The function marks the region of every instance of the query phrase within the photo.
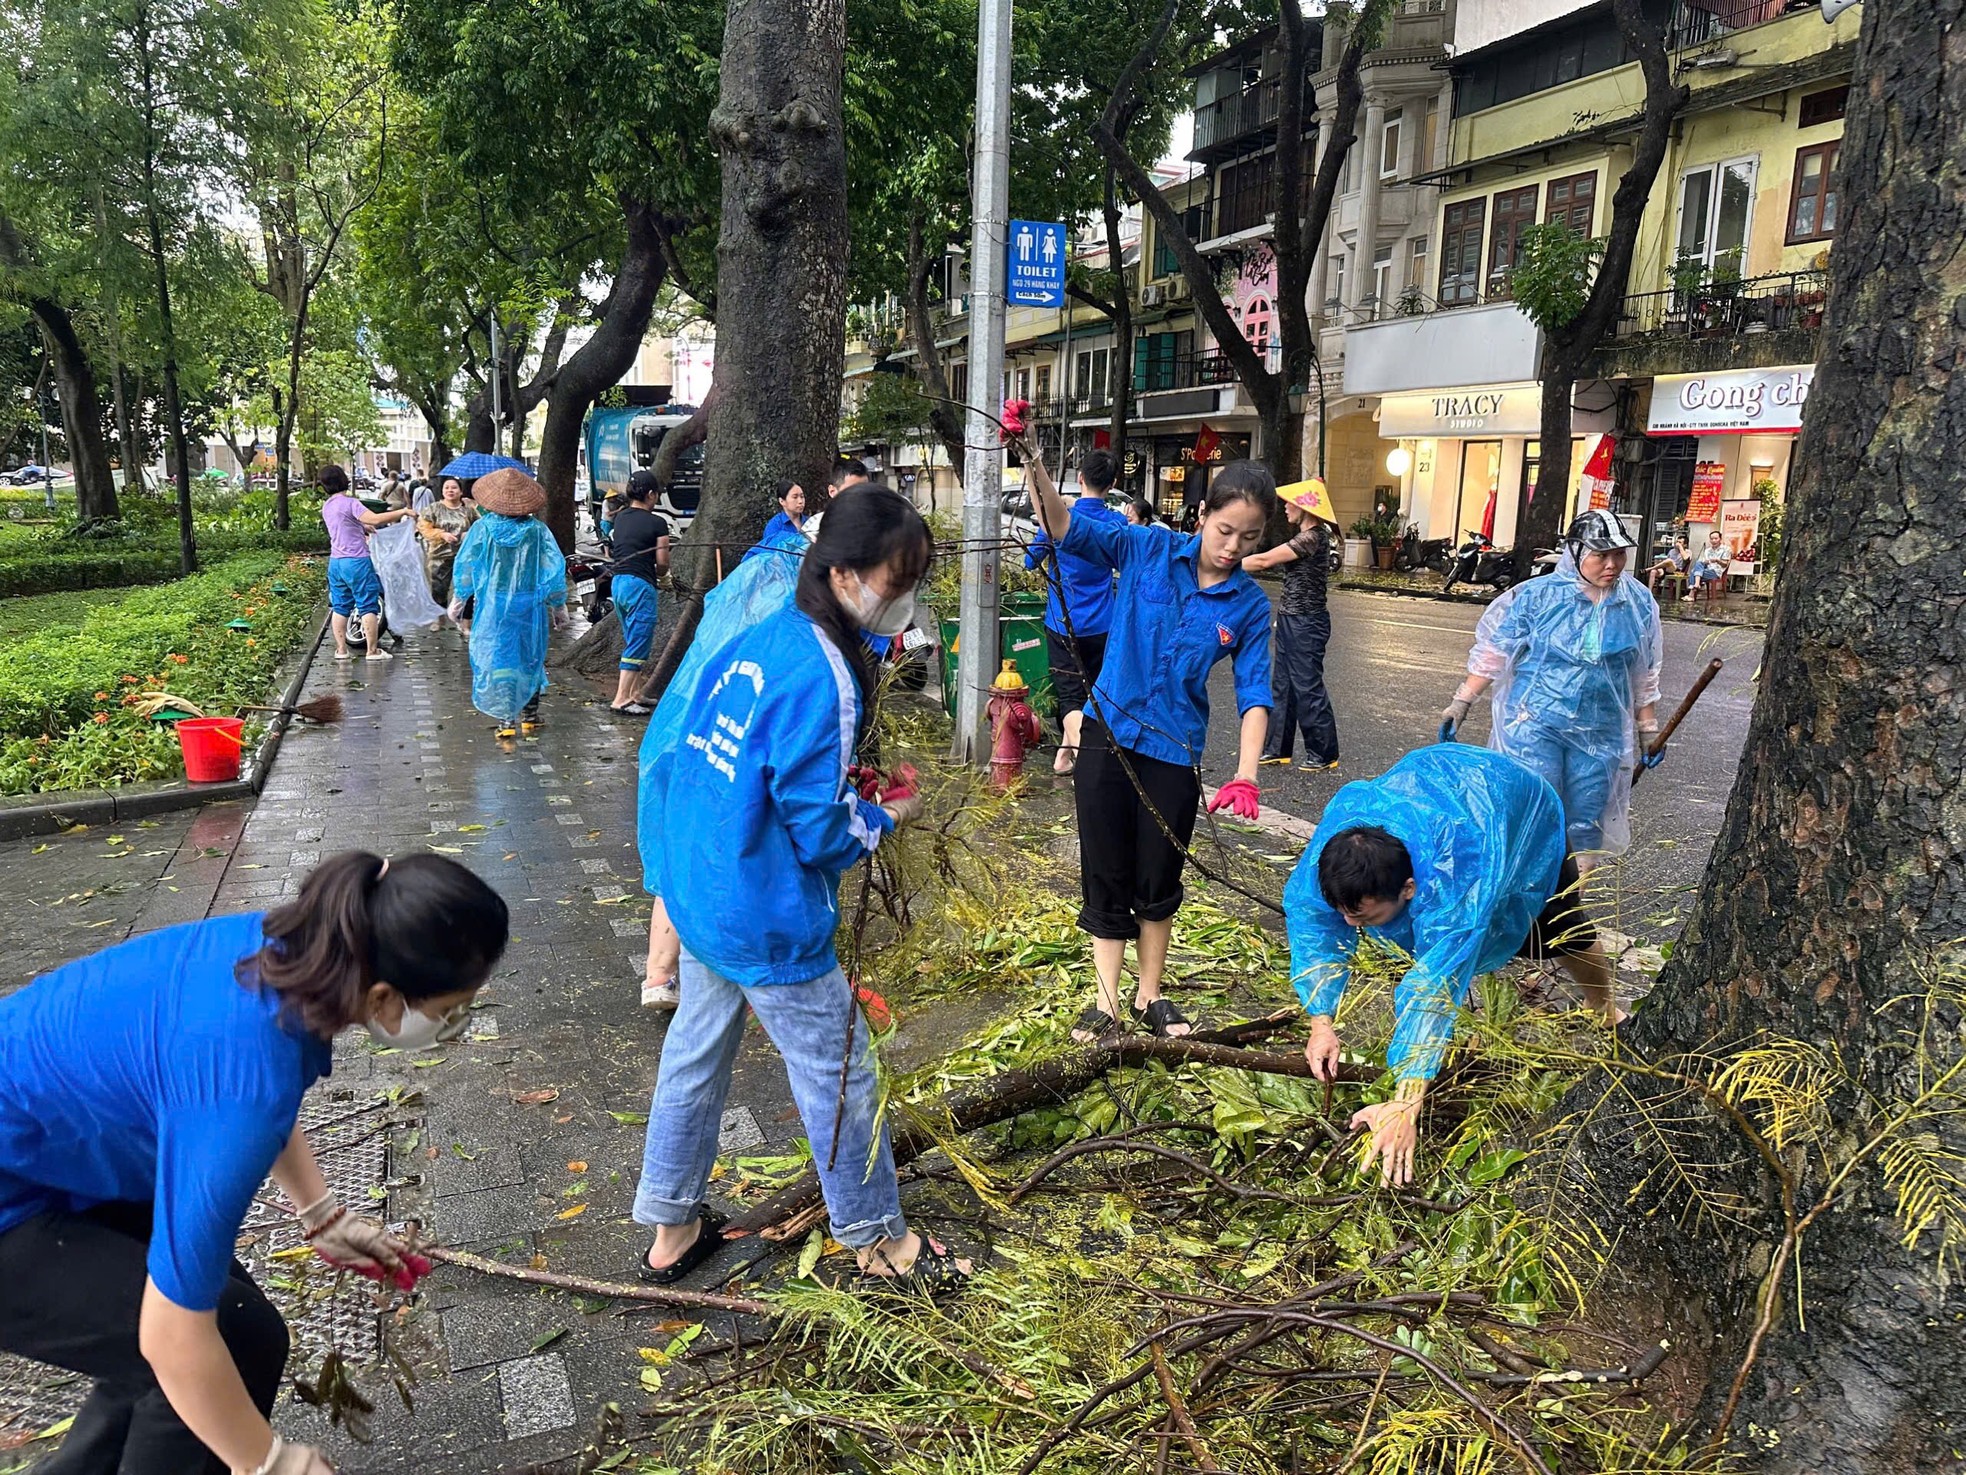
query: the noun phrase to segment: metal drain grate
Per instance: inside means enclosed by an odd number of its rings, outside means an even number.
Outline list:
[[[276,1186],[268,1180],[242,1227],[241,1259],[288,1322],[293,1339],[288,1373],[311,1376],[328,1350],[338,1348],[353,1365],[371,1361],[380,1355],[380,1314],[369,1282],[353,1277],[335,1277],[313,1260],[275,1260],[273,1254],[305,1243]],[[345,1091],[310,1095],[303,1103],[298,1119],[313,1145],[325,1179],[351,1211],[386,1216],[387,1198],[380,1198],[388,1171],[387,1113],[395,1103],[385,1099],[356,1099]],[[0,1446],[23,1433],[34,1434],[74,1414],[92,1386],[88,1378],[21,1358],[0,1354]]]

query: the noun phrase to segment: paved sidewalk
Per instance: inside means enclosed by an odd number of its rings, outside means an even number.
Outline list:
[[[358,1032],[340,1039],[334,1074],[311,1096],[306,1119],[329,1148],[323,1162],[345,1196],[379,1203],[391,1219],[420,1218],[440,1241],[563,1272],[629,1280],[644,1236],[628,1217],[665,1018],[638,1006],[647,919],[633,829],[639,725],[617,722],[578,680],[554,677],[539,738],[504,746],[469,702],[469,669],[456,634],[424,632],[391,663],[317,661],[308,692],[342,691],[349,713],[341,727],[290,732],[257,806],[222,805],[109,834],[93,831],[0,846],[9,899],[0,952],[0,993],[50,967],[157,925],[276,904],[323,855],[355,847],[396,855],[427,847],[455,855],[497,887],[511,904],[514,939],[462,1043],[417,1056],[377,1053]],[[327,1444],[343,1470],[472,1472],[519,1468],[576,1452],[605,1404],[619,1402],[635,1432],[648,1319],[444,1267],[407,1314],[385,1318],[388,1342],[417,1372],[410,1413],[384,1373],[362,1380],[375,1407],[373,1444],[358,1446],[287,1395],[275,1421],[289,1435]],[[801,1134],[776,1056],[755,1030],[741,1057],[724,1133],[727,1151]],[[30,1464],[47,1443],[5,1449],[69,1411],[81,1389],[30,1365],[0,1359],[0,1472]],[[374,1357],[378,1317],[360,1295],[346,1291],[327,1307],[299,1308],[293,1371],[309,1378],[336,1341],[357,1364]],[[250,1262],[291,1242],[278,1214],[248,1222]],[[266,1280],[292,1278],[276,1261]]]

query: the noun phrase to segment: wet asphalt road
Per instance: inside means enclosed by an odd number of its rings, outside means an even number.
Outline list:
[[[1633,844],[1602,902],[1614,927],[1653,943],[1676,935],[1692,890],[1697,887],[1731,791],[1746,735],[1763,632],[1670,620],[1664,623],[1666,657],[1662,681],[1662,722],[1709,659],[1720,657],[1727,665],[1678,732],[1663,763],[1634,790]],[[1329,797],[1345,782],[1376,775],[1408,751],[1433,740],[1441,710],[1457,687],[1483,606],[1400,595],[1334,590],[1330,602],[1334,630],[1325,673],[1338,720],[1342,759],[1336,773],[1314,773],[1269,766],[1261,772],[1266,804],[1315,822]],[[1233,773],[1237,724],[1229,664],[1222,662],[1211,685],[1212,722],[1204,776],[1217,783]],[[1468,741],[1487,742],[1488,725],[1485,701],[1471,715],[1461,734]]]

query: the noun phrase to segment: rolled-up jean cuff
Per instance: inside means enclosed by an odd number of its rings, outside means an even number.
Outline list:
[[[686,1202],[661,1198],[651,1194],[638,1193],[633,1203],[632,1216],[636,1223],[651,1227],[684,1225],[699,1217],[702,1202],[694,1200]]]
[[[898,1212],[887,1218],[864,1221],[856,1224],[843,1226],[836,1223],[831,1225],[831,1234],[839,1243],[853,1249],[864,1249],[885,1239],[894,1240],[902,1238],[908,1233],[905,1217]]]

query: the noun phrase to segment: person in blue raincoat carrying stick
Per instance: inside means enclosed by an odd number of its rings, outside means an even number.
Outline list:
[[[1371,1129],[1367,1166],[1378,1159],[1385,1181],[1401,1185],[1412,1181],[1418,1116],[1428,1083],[1438,1073],[1474,979],[1518,957],[1556,959],[1580,985],[1587,1005],[1608,1019],[1621,1018],[1612,997],[1613,971],[1589,918],[1578,904],[1579,871],[1565,847],[1564,813],[1555,791],[1541,778],[1507,756],[1467,745],[1439,744],[1408,754],[1377,779],[1347,784],[1334,796],[1287,884],[1284,897],[1294,987],[1311,1017],[1305,1056],[1319,1080],[1334,1080],[1341,1050],[1335,1022],[1361,932],[1397,947],[1413,961],[1394,989],[1394,1027],[1386,1058],[1399,1083],[1394,1099],[1361,1108],[1351,1125]]]
[[[545,491],[531,475],[515,468],[502,468],[476,480],[472,494],[485,514],[469,529],[454,561],[452,619],[460,618],[464,607],[475,600],[469,652],[473,672],[473,705],[498,722],[500,739],[514,738],[521,724],[529,736],[539,725],[538,699],[548,684],[545,663],[551,629],[566,624],[566,563],[553,535],[535,516],[545,505]]]

